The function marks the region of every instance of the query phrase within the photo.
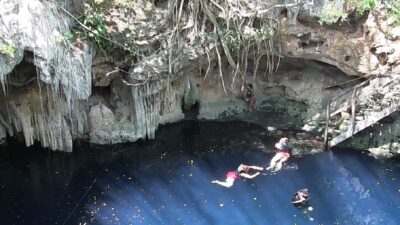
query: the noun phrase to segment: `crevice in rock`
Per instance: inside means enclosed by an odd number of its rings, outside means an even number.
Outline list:
[[[100,87],[93,87],[92,91],[92,95],[91,97],[99,96],[99,98],[94,100],[93,102],[95,102],[92,104],[97,104],[100,102],[105,105],[109,108],[111,109],[115,108],[112,105],[112,93],[111,86],[104,86]]]
[[[199,114],[200,109],[200,105],[198,101],[197,101],[189,108],[185,108],[183,104],[184,101],[182,101],[182,111],[184,114],[184,118],[188,120],[195,120]]]
[[[288,16],[288,12],[287,8],[283,8],[280,13],[281,16],[287,18]]]
[[[321,25],[318,23],[318,19],[315,17],[306,16],[301,13],[300,13],[298,17],[297,18],[297,22],[302,25],[312,27],[317,27]]]
[[[303,42],[299,42],[299,47],[304,48],[313,48],[318,47],[324,44],[324,41],[320,40],[322,41],[315,41],[309,40],[305,42],[301,41]]]
[[[8,83],[16,87],[21,87],[27,85],[37,79],[38,74],[37,73],[37,69],[35,65],[33,64],[34,58],[34,54],[30,51],[26,51],[25,49],[23,59],[20,64],[17,65],[11,73],[9,79]]]
[[[205,24],[205,31],[206,33],[210,33],[213,32],[214,27],[213,23],[209,20],[207,20]]]
[[[387,65],[388,59],[388,57],[386,53],[380,53],[382,54],[378,54],[378,59],[380,64],[383,65]]]
[[[347,24],[351,26],[354,26],[364,24],[368,17],[369,11],[365,11],[363,15],[359,15],[355,12],[350,12],[347,18]]]
[[[261,22],[259,18],[255,18],[253,22],[253,28],[257,29],[261,29]]]

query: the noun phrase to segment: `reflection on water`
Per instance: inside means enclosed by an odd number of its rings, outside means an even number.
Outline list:
[[[381,224],[398,224],[400,220],[400,183],[399,179],[400,167],[393,163],[375,160],[365,155],[347,152],[325,153],[301,157],[292,157],[291,162],[293,166],[275,174],[265,173],[252,180],[239,180],[229,189],[209,183],[215,179],[223,179],[227,170],[235,169],[240,162],[265,166],[272,156],[263,151],[272,147],[275,140],[270,140],[262,128],[247,123],[185,122],[161,128],[156,140],[128,146],[112,146],[105,151],[91,147],[81,149],[72,154],[65,154],[20,150],[10,148],[1,150],[0,167],[0,224],[188,224]],[[308,186],[311,192],[310,205],[313,211],[297,209],[290,203],[293,192]]]

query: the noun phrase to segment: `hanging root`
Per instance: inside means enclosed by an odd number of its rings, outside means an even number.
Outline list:
[[[207,56],[208,61],[208,65],[205,76],[204,75],[203,82],[205,80],[208,74],[210,69],[211,63],[209,52],[209,51],[206,47],[205,51]]]
[[[252,82],[256,81],[259,65],[265,55],[266,62],[265,75],[272,79],[272,74],[278,67],[280,63],[281,53],[281,47],[279,41],[281,37],[281,29],[280,22],[274,17],[274,12],[277,8],[290,7],[298,4],[275,5],[266,9],[258,9],[250,11],[248,7],[241,2],[235,1],[209,0],[194,0],[190,1],[178,0],[171,0],[169,3],[169,10],[174,27],[168,40],[168,50],[169,72],[174,74],[173,67],[173,59],[179,47],[179,41],[183,31],[188,32],[185,34],[190,34],[189,39],[193,41],[193,37],[198,37],[206,43],[203,43],[204,51],[207,56],[208,66],[206,73],[203,80],[207,78],[211,63],[210,52],[214,47],[219,68],[219,76],[225,93],[227,92],[224,79],[222,67],[222,53],[226,59],[233,74],[232,81],[229,88],[234,89],[236,81],[241,79],[241,87],[244,87],[246,80],[246,73],[248,69],[248,58],[252,50],[254,61],[252,71]],[[213,27],[211,33],[207,25],[208,20]],[[186,5],[189,10],[183,10]],[[254,25],[257,19],[257,26]]]
[[[216,47],[217,59],[218,57],[219,72],[220,76],[222,85],[223,88],[225,93],[227,93],[226,90],[223,78],[222,67],[221,63],[222,65],[220,54],[218,48],[219,47]],[[217,46],[217,43],[216,44]]]

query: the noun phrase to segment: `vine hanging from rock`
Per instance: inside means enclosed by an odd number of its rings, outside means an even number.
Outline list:
[[[170,49],[169,54],[170,70],[171,72],[172,52],[172,48],[179,45],[177,36],[184,30],[190,30],[190,35],[195,37],[204,47],[208,57],[211,50],[215,49],[222,86],[226,93],[225,83],[223,79],[221,58],[222,53],[226,58],[230,67],[234,74],[231,89],[235,85],[238,75],[241,81],[242,88],[246,80],[245,75],[248,69],[248,60],[250,49],[254,52],[255,63],[253,69],[252,80],[255,80],[260,61],[265,55],[267,64],[266,68],[265,75],[271,75],[274,70],[279,66],[281,49],[280,43],[281,35],[281,26],[274,13],[276,13],[276,8],[283,8],[290,5],[276,5],[266,9],[251,11],[240,1],[235,2],[218,0],[195,0],[191,1],[177,0],[173,0],[169,11],[173,14],[172,19],[174,27],[169,39],[169,45]],[[190,10],[181,10],[186,6]],[[205,76],[207,78],[208,69]]]

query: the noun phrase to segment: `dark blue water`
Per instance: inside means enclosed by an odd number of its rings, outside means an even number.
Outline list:
[[[400,224],[400,166],[394,162],[376,160],[365,155],[348,151],[325,153],[300,157],[292,157],[290,163],[296,163],[299,169],[286,169],[275,174],[265,173],[252,180],[239,180],[229,189],[210,183],[213,179],[223,179],[227,170],[235,169],[239,163],[244,163],[265,166],[273,154],[263,152],[271,148],[276,140],[268,136],[264,129],[247,123],[185,122],[161,128],[155,141],[122,146],[113,146],[103,149],[92,147],[83,147],[72,154],[53,153],[44,151],[37,151],[9,147],[0,151],[0,224],[188,224],[347,224]],[[310,205],[314,210],[294,208],[290,202],[293,192],[305,187],[309,188],[311,192]]]

